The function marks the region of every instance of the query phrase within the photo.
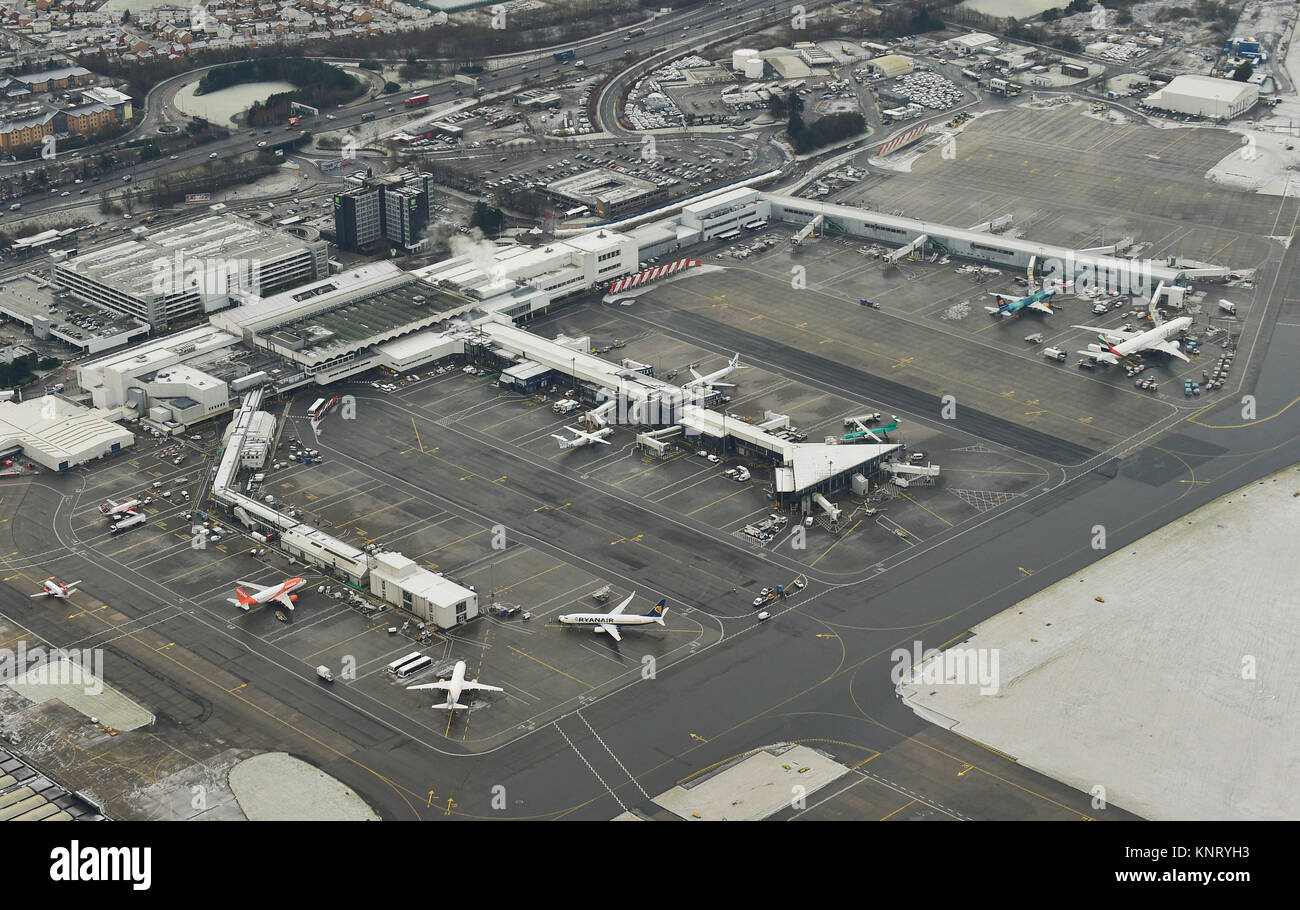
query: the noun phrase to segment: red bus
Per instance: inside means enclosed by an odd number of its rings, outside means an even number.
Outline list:
[[[429,94],[422,94],[409,97],[405,100],[405,106],[409,108],[423,105],[428,103],[430,99]]]

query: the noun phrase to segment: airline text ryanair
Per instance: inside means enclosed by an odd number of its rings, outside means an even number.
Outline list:
[[[59,847],[52,850],[50,856],[53,861],[50,868],[50,879],[57,882],[82,881],[131,881],[133,889],[139,891],[148,890],[151,885],[151,847],[81,847],[78,840],[72,840],[69,847]]]

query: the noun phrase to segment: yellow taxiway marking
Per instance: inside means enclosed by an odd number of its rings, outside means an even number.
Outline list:
[[[917,802],[916,798],[912,800],[880,819],[880,821],[887,820],[902,811],[908,808]]]
[[[592,688],[591,685],[566,672],[555,667],[519,649],[511,644],[508,649],[518,654],[533,661],[588,688]]]

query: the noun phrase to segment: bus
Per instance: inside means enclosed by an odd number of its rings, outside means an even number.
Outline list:
[[[317,398],[307,411],[308,416],[313,417],[325,406],[325,398]]]
[[[565,60],[573,58],[576,56],[576,50],[572,48],[553,53],[553,56],[556,62],[562,62]]]
[[[389,664],[386,669],[390,674],[396,674],[401,667],[418,659],[422,656],[420,652],[416,651],[409,654]]]
[[[740,229],[733,229],[717,235],[715,239],[723,241],[728,241],[740,236]]]
[[[430,99],[429,94],[422,94],[409,97],[405,100],[405,106],[409,108],[423,105],[428,103]]]
[[[395,672],[396,676],[400,679],[404,679],[433,665],[433,659],[426,655],[416,659],[399,667]]]
[[[319,400],[319,407],[317,407],[310,413],[313,420],[319,422],[338,401],[338,397],[336,396],[331,398],[327,401],[323,399]]]

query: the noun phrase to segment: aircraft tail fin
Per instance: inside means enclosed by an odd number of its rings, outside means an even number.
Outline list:
[[[662,599],[643,616],[653,617],[658,624],[664,625],[664,617],[667,611],[666,599]]]
[[[236,604],[246,611],[256,603],[256,599],[250,595],[241,587],[236,587],[236,598],[230,602]]]

